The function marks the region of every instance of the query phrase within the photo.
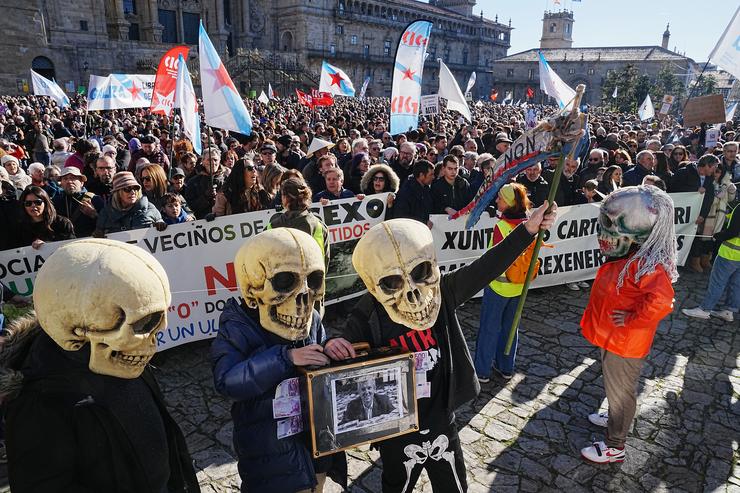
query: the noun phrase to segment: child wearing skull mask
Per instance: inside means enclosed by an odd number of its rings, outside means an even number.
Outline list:
[[[480,259],[441,277],[430,230],[424,224],[408,219],[391,219],[370,229],[358,243],[353,254],[353,264],[369,291],[356,305],[345,328],[334,331],[325,346],[325,352],[336,360],[353,355],[349,342],[369,342],[372,347],[398,346],[421,354],[417,358],[417,382],[424,377],[426,382],[417,391],[420,431],[385,440],[378,444],[383,465],[382,488],[384,493],[412,492],[422,470],[426,469],[435,491],[462,492],[467,490],[465,465],[454,419],[454,410],[476,396],[480,389],[463,334],[456,316],[456,309],[504,272],[529,244],[537,230],[550,228],[555,219],[555,212],[545,214],[547,202],[501,242],[489,250]]]

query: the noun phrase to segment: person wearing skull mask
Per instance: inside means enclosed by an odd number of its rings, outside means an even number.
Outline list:
[[[9,482],[13,492],[97,492],[188,493],[200,491],[182,432],[167,411],[160,389],[147,365],[155,352],[157,333],[164,329],[171,299],[167,275],[155,258],[140,248],[113,240],[83,239],[61,247],[47,259],[37,276],[33,296],[36,315],[13,325],[0,353],[1,392],[5,403]]]
[[[313,305],[323,299],[325,267],[323,253],[314,239],[302,231],[289,227],[282,227],[264,231],[245,242],[237,253],[234,263],[243,300],[229,299],[219,319],[219,331],[210,351],[216,391],[233,400],[231,412],[234,422],[233,440],[238,457],[238,466],[243,492],[258,493],[321,492],[328,473],[340,484],[346,483],[346,463],[342,454],[313,460],[298,426],[287,425],[283,415],[276,415],[274,405],[279,389],[289,385],[289,380],[298,376],[298,367],[326,365],[329,361],[321,345],[325,337],[320,315]],[[289,394],[285,398],[296,397]]]
[[[409,219],[393,219],[374,226],[359,241],[353,254],[353,265],[369,291],[355,305],[345,328],[332,331],[324,352],[336,360],[355,356],[350,342],[368,342],[372,347],[397,346],[418,353],[417,372],[423,372],[428,384],[422,392],[417,393],[420,431],[385,440],[378,444],[383,465],[382,482],[384,493],[412,491],[422,469],[427,469],[434,491],[462,492],[467,490],[465,466],[454,417],[454,410],[480,393],[480,387],[455,310],[504,272],[531,242],[539,229],[548,229],[555,220],[557,206],[553,203],[553,212],[546,214],[547,202],[503,240],[474,262],[442,276],[438,266],[431,232],[423,223]]]
[[[650,350],[659,322],[672,311],[674,291],[671,284],[678,278],[676,263],[677,244],[675,234],[673,200],[664,192],[652,185],[623,188],[613,192],[601,204],[598,239],[601,252],[609,258],[599,269],[592,287],[589,301],[581,321],[582,334],[590,342],[601,349],[602,370],[605,390],[609,408],[608,413],[593,413],[587,417],[592,424],[608,428],[606,438],[582,449],[581,454],[585,459],[597,463],[623,462],[625,458],[624,445],[636,411],[636,390],[641,369]]]

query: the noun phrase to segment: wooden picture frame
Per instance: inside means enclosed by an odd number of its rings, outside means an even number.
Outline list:
[[[301,396],[308,411],[305,415],[304,430],[308,430],[312,456],[317,458],[368,443],[375,442],[418,431],[418,410],[416,394],[415,354],[386,348],[361,355],[348,363],[315,369],[302,369],[301,386]]]

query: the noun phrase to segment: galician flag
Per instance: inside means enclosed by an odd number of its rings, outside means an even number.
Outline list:
[[[364,99],[367,88],[371,79],[370,75],[369,77],[366,77],[361,88],[361,89],[359,97],[360,99]]]
[[[320,79],[319,92],[331,93],[329,94],[355,97],[355,90],[351,81],[345,72],[338,68],[323,61]]]
[[[539,66],[540,88],[549,96],[553,98],[557,101],[559,107],[563,109],[568,106],[575,96],[576,92],[564,82],[562,80],[551,67],[541,52],[538,52],[539,58]]]
[[[269,99],[276,99],[275,93],[274,92],[271,86],[271,83],[268,82],[268,91],[267,95]]]
[[[222,129],[238,132],[245,135],[250,135],[252,131],[252,122],[251,117],[246,107],[208,36],[201,20],[199,32],[199,49],[201,84],[206,124]]]
[[[734,102],[736,103],[728,104],[726,107],[725,114],[726,112],[725,121],[729,121],[733,120],[736,110],[738,106],[738,102]]]
[[[52,81],[31,70],[32,83],[35,96],[36,95],[40,95],[47,96],[54,100],[59,107],[63,108],[70,105],[70,101],[64,92],[55,81]]]
[[[174,107],[180,108],[183,134],[192,142],[194,151],[199,155],[202,153],[201,134],[200,127],[200,116],[198,112],[197,98],[193,87],[192,82],[187,66],[182,54],[178,56],[178,70],[174,98]]]
[[[647,94],[645,99],[639,108],[638,113],[639,117],[641,121],[648,120],[654,118],[655,114],[654,107],[649,94]]]
[[[714,61],[718,65],[740,80],[740,7],[739,5],[734,15],[709,57],[709,59]]]

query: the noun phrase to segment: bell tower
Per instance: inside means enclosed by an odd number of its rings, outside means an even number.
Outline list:
[[[573,43],[572,34],[574,19],[572,11],[562,10],[564,11],[555,12],[545,11],[543,19],[542,36],[540,42],[540,49],[555,48],[571,48]]]

